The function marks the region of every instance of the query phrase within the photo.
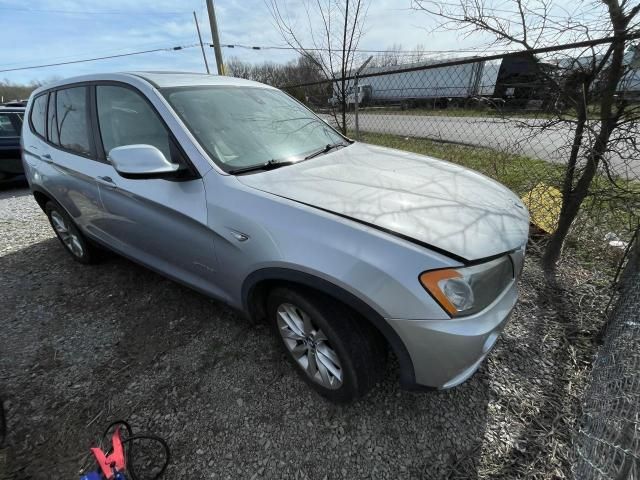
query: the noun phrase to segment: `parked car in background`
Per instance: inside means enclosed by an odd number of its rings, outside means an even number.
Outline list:
[[[300,103],[275,88],[247,80],[210,75],[138,72],[77,77],[37,89],[30,99],[23,134],[23,158],[30,187],[65,249],[80,263],[91,263],[99,257],[99,246],[114,251],[230,305],[256,320],[267,319],[292,363],[312,388],[333,401],[349,401],[367,392],[381,377],[389,348],[399,360],[401,384],[408,388],[450,388],[471,377],[494,345],[514,308],[528,234],[528,214],[520,199],[502,185],[475,172],[438,159],[355,142],[340,134]]]
[[[0,182],[13,181],[24,176],[24,172],[21,159],[20,137],[25,109],[16,107],[0,107]]]
[[[0,108],[3,107],[16,107],[23,108],[27,106],[28,100],[16,100],[8,102],[7,102],[1,105],[0,104]]]

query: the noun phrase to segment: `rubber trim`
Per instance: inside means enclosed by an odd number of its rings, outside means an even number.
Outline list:
[[[404,344],[398,335],[383,317],[365,302],[349,292],[331,282],[310,274],[293,269],[274,267],[255,270],[243,282],[241,294],[243,309],[253,317],[255,313],[255,308],[252,303],[252,297],[254,293],[254,289],[261,281],[287,281],[310,287],[335,298],[351,308],[368,320],[380,331],[390,345],[400,364],[400,382],[402,387],[410,389],[416,387],[414,366],[410,356]]]

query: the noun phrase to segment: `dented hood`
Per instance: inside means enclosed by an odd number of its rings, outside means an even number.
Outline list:
[[[489,257],[521,247],[527,240],[529,220],[528,213],[520,199],[504,186],[483,175],[448,162],[407,152],[359,143],[354,144],[303,162],[273,170],[238,176],[238,180],[248,186],[357,220],[424,243],[468,261]]]

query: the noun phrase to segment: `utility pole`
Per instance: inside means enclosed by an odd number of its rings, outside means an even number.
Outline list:
[[[195,11],[193,11],[194,20],[196,25],[197,32],[202,53],[207,74],[210,74],[210,72],[206,56],[202,39],[198,21],[197,16]]]
[[[208,0],[206,1],[209,19],[211,31],[214,50],[215,54],[218,73],[220,75],[224,75],[224,68],[220,44],[213,0]]]

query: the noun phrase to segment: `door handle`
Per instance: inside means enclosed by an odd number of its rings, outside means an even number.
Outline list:
[[[95,178],[98,182],[108,188],[112,189],[116,189],[117,187],[115,183],[110,176],[99,176]]]

